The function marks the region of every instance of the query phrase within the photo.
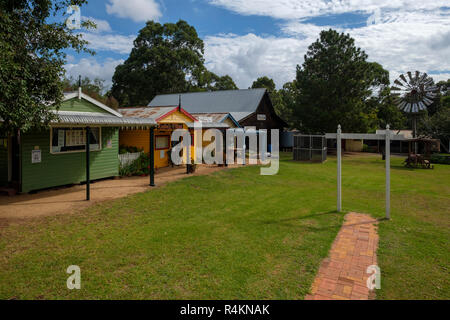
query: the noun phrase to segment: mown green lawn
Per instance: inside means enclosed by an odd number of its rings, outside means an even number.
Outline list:
[[[154,299],[301,299],[307,294],[321,260],[325,257],[343,221],[343,214],[336,213],[336,162],[333,157],[323,164],[296,163],[284,156],[278,176],[260,176],[258,167],[248,167],[223,171],[207,176],[190,177],[150,191],[92,207],[76,215],[63,215],[10,226],[0,229],[0,298],[37,299],[109,298]],[[392,158],[392,221],[380,221],[379,228],[380,237],[379,262],[382,274],[382,289],[377,292],[377,297],[383,299],[450,299],[449,277],[450,201],[450,166],[436,165],[434,170],[408,170],[401,167],[401,158]],[[384,163],[379,156],[345,157],[343,164],[343,210],[369,213],[376,217],[384,217]],[[77,265],[81,267],[82,290],[67,290],[66,285],[68,265]]]

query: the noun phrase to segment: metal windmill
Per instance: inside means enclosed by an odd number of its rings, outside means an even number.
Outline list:
[[[396,100],[399,109],[404,112],[409,114],[413,120],[413,135],[415,139],[417,135],[417,119],[421,112],[426,110],[434,101],[433,100],[436,96],[437,87],[435,85],[433,79],[426,74],[415,70],[415,75],[408,71],[406,75],[402,74],[394,82],[395,85],[391,87],[391,91]]]

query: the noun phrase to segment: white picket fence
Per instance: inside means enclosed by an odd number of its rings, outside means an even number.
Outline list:
[[[130,164],[134,161],[139,158],[142,153],[143,152],[138,152],[134,153],[130,153],[120,154],[118,155],[119,159],[120,167],[122,168]]]

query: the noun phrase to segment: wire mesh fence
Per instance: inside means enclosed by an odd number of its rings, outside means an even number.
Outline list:
[[[298,134],[294,135],[293,158],[294,160],[299,161],[324,162],[327,158],[327,141],[325,135],[308,135]]]

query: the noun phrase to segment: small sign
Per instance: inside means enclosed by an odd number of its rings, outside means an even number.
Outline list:
[[[168,130],[183,129],[183,124],[167,123],[162,123],[164,124],[159,124],[158,127],[161,130]]]
[[[200,122],[211,123],[212,121],[212,117],[203,116],[199,116],[198,119]]]
[[[35,163],[41,163],[41,150],[32,150],[32,161],[33,165]]]
[[[112,148],[112,139],[108,139],[107,142],[107,148]]]
[[[260,121],[265,121],[266,119],[266,115],[264,114],[257,114],[257,120]]]
[[[164,150],[160,150],[160,158],[163,159],[165,158],[165,151]]]

